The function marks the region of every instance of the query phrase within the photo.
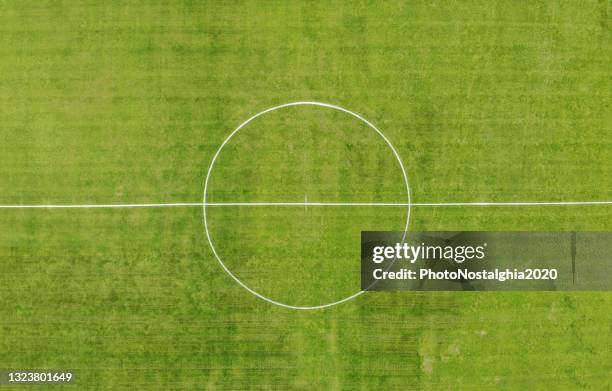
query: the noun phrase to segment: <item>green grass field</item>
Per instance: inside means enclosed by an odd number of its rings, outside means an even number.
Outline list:
[[[211,159],[225,138],[244,120],[266,108],[292,101],[325,101],[358,112],[381,129],[397,149],[408,172],[413,202],[478,201],[612,201],[612,45],[610,2],[354,2],[156,2],[127,5],[112,2],[4,1],[0,3],[0,205],[202,202],[204,181]],[[612,389],[612,294],[607,292],[501,293],[497,292],[367,293],[347,303],[323,310],[297,311],[274,306],[249,294],[224,272],[213,255],[204,231],[202,207],[112,209],[0,209],[0,369],[70,369],[77,372],[77,389],[493,389]],[[224,150],[211,177],[210,201],[327,201],[331,202],[404,201],[399,168],[383,142],[359,122],[323,109],[298,107],[273,113],[246,127]],[[310,305],[336,300],[359,290],[359,232],[363,230],[402,230],[406,213],[403,207],[297,207],[209,207],[211,235],[227,266],[257,291],[291,304]],[[410,230],[612,230],[611,205],[509,207],[414,207],[410,218]]]

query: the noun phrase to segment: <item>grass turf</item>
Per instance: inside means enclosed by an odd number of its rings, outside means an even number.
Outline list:
[[[234,127],[257,111],[292,100],[324,100],[354,110],[375,123],[395,144],[409,171],[414,201],[612,200],[609,3],[605,2],[520,4],[511,1],[425,4],[242,2],[221,5],[189,2],[112,5],[94,1],[76,5],[60,2],[3,2],[0,7],[3,18],[0,37],[0,204],[53,203],[195,202],[201,200],[204,175],[215,150]],[[82,388],[332,388],[363,389],[516,388],[605,389],[610,387],[610,293],[370,293],[339,307],[319,312],[296,312],[274,307],[249,295],[223,274],[207,246],[199,208],[130,210],[0,210],[0,368],[75,368]],[[606,206],[509,208],[415,208],[410,229],[555,230],[610,230],[612,210]],[[325,220],[295,211],[308,237],[360,221],[341,211]],[[260,209],[241,215],[216,215],[218,219],[249,218],[261,225],[251,246],[275,234],[278,212]],[[327,184],[329,195],[346,183],[321,171],[309,180]],[[226,176],[218,189],[231,189],[233,177]],[[238,159],[225,169],[245,170]],[[360,211],[370,223],[378,212]],[[249,184],[262,185],[262,177],[254,176]],[[230,190],[226,197],[244,195]]]

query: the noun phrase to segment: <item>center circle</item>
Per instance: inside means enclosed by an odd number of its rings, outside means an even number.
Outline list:
[[[364,293],[366,290],[360,290],[341,299],[321,304],[304,306],[288,304],[271,298],[260,293],[248,285],[233,272],[222,259],[214,243],[210,230],[207,211],[209,203],[207,201],[211,176],[218,158],[226,146],[239,131],[256,119],[268,113],[295,106],[315,106],[347,114],[360,121],[382,138],[386,145],[390,149],[400,168],[405,189],[406,220],[404,230],[404,240],[409,227],[411,205],[410,190],[407,173],[399,154],[387,137],[372,123],[360,115],[342,107],[326,103],[313,101],[301,101],[288,103],[272,107],[255,114],[243,122],[234,130],[230,133],[217,150],[208,168],[204,185],[203,206],[203,213],[204,227],[208,242],[215,257],[225,272],[244,289],[255,296],[269,303],[286,308],[300,310],[322,309],[346,302]],[[360,207],[355,203],[328,202],[337,206]],[[267,204],[276,205],[299,206],[300,203],[267,202]],[[266,202],[253,202],[252,205],[265,206]],[[306,199],[303,204],[305,208],[309,205]],[[380,203],[373,203],[372,206],[380,206]],[[225,206],[231,206],[232,202],[227,202]],[[223,203],[219,203],[214,206],[223,206]],[[248,206],[249,202],[239,204]]]

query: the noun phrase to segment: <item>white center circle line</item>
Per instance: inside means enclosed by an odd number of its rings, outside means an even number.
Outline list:
[[[204,187],[203,204],[203,217],[206,236],[212,251],[215,257],[225,272],[242,287],[250,293],[259,298],[269,303],[285,308],[299,310],[310,310],[328,308],[349,301],[363,294],[366,290],[361,290],[349,296],[337,301],[319,305],[309,306],[299,306],[283,303],[270,298],[259,293],[247,285],[234,274],[225,264],[217,252],[210,233],[207,218],[207,196],[210,178],[216,161],[221,152],[227,143],[244,127],[257,118],[267,113],[284,108],[295,106],[304,106],[309,105],[323,107],[346,113],[360,120],[377,133],[385,142],[392,151],[399,164],[403,176],[403,180],[406,188],[406,206],[407,210],[406,215],[406,224],[404,230],[403,240],[405,240],[408,231],[409,225],[411,206],[410,190],[407,173],[398,152],[386,136],[374,125],[369,121],[360,115],[342,107],[327,103],[312,101],[298,101],[284,104],[272,107],[262,111],[252,116],[239,125],[223,142],[217,150],[212,159],[207,171]]]

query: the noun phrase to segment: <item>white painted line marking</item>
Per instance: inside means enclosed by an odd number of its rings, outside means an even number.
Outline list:
[[[404,207],[408,205],[407,203],[396,203],[374,202],[369,203],[363,202],[272,202],[226,202],[216,203],[206,203],[207,207],[249,206],[340,206],[372,206],[377,207],[381,206],[394,207]],[[436,206],[533,206],[556,205],[591,205],[612,204],[612,201],[602,201],[556,202],[551,202],[451,202],[429,203],[411,203],[410,206],[420,206],[424,207],[429,206],[435,207]]]
[[[191,203],[143,203],[121,204],[53,204],[7,205],[0,205],[0,209],[74,209],[133,208],[176,207],[201,207],[205,204],[201,202],[193,202]],[[408,205],[407,203],[363,202],[210,202],[205,205],[208,207],[238,207],[297,206],[336,206],[340,207],[344,206],[353,207],[365,206],[380,207],[404,207]],[[612,205],[612,201],[552,201],[550,202],[450,202],[428,203],[411,203],[410,206],[431,207],[472,206],[557,206],[584,205]]]
[[[210,177],[217,159],[223,149],[238,132],[252,121],[263,115],[270,112],[289,107],[306,105],[323,107],[345,113],[360,120],[381,137],[390,149],[397,160],[402,173],[403,179],[406,189],[406,223],[402,240],[404,241],[409,228],[411,205],[410,187],[406,170],[399,154],[391,142],[376,126],[360,115],[345,108],[327,103],[312,101],[301,101],[288,103],[272,107],[255,114],[240,124],[237,128],[233,130],[220,146],[213,157],[208,168],[204,185],[203,200],[203,214],[204,228],[210,247],[218,262],[228,275],[246,290],[255,296],[272,304],[291,309],[302,310],[312,310],[325,308],[340,304],[355,298],[363,293],[363,289],[350,296],[344,298],[335,302],[317,305],[307,306],[296,306],[283,303],[262,295],[248,286],[235,275],[225,264],[217,252],[208,227],[207,214],[207,195]],[[306,199],[303,208],[307,208]]]
[[[550,202],[452,202],[430,203],[413,203],[414,206],[529,206],[566,205],[597,205],[612,204],[612,201],[554,201]]]
[[[81,208],[85,209],[90,208],[134,208],[157,207],[173,207],[196,206],[201,207],[203,203],[153,203],[131,204],[76,204],[72,205],[64,204],[38,205],[0,205],[0,209],[62,209]]]

